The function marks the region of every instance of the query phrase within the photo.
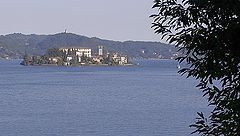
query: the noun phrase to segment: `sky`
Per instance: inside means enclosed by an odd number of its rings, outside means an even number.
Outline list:
[[[67,28],[67,32],[73,33],[90,37],[96,37],[104,39],[120,41],[134,40],[135,41],[160,41],[160,36],[155,34],[151,26],[152,19],[148,17],[155,11],[151,8],[153,4],[153,0],[0,0],[0,35],[4,35],[13,33],[34,34],[54,34],[62,32]]]

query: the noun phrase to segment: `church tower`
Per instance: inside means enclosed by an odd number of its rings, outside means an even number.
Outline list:
[[[98,46],[98,54],[99,56],[103,56],[103,46]]]

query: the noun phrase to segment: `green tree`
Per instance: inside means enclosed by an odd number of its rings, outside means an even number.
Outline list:
[[[197,86],[202,90],[209,103],[214,108],[208,117],[204,117],[203,113],[199,113],[195,123],[190,126],[195,128],[194,133],[198,133],[204,136],[206,135],[219,136],[240,136],[240,0],[155,0],[153,7],[157,12],[151,16],[153,19],[153,24],[152,26],[157,34],[161,34],[169,43],[174,44],[182,51],[184,55],[176,60],[181,62],[186,61],[190,66],[179,71],[181,74],[185,74],[189,77],[191,76],[197,79],[199,82]]]
[[[46,55],[49,57],[63,57],[64,53],[60,50],[57,48],[50,48],[49,50],[48,48]]]
[[[77,56],[73,56],[73,58],[74,59],[70,60],[70,64],[74,66],[80,65],[79,64],[79,57]]]
[[[40,64],[49,64],[50,62],[49,61],[49,57],[45,55],[44,55],[42,56],[41,56],[40,60]]]
[[[25,53],[23,57],[23,61],[20,63],[23,65],[27,65],[25,66],[29,65],[30,58],[27,52],[25,50]]]
[[[37,64],[40,65],[41,63],[41,57],[39,56],[33,56],[32,58],[32,62],[33,64]]]

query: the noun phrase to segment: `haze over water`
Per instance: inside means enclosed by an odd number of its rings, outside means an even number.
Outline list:
[[[201,97],[201,92],[195,88],[195,81],[190,79],[186,79],[177,74],[176,62],[171,60],[151,61],[138,61],[139,66],[125,67],[53,67],[31,66],[27,67],[19,65],[19,61],[6,61],[0,60],[0,83],[1,87],[0,92],[0,131],[2,136],[78,136],[184,136],[189,135],[192,130],[188,127],[194,120],[197,111],[207,111],[206,107],[206,103]]]

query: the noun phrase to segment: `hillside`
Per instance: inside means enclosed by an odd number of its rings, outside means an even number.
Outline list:
[[[177,49],[173,45],[169,45],[158,42],[154,42],[132,41],[127,41],[123,42],[106,40],[100,39],[95,37],[91,38],[70,33],[60,33],[52,35],[36,35],[34,34],[30,35],[26,35],[18,33],[8,35],[0,36],[0,58],[21,58],[26,52],[31,55],[41,55],[45,53],[47,49],[55,47],[88,47],[92,49],[93,53],[97,53],[97,46],[100,45],[104,46],[104,51],[113,52],[119,52],[127,55],[132,58],[169,58],[173,57],[173,55],[177,53]]]

